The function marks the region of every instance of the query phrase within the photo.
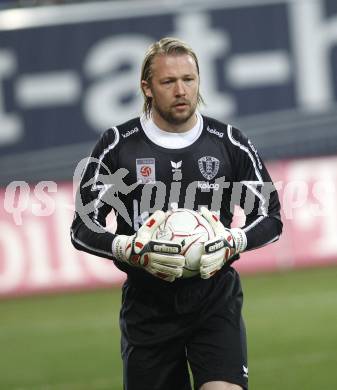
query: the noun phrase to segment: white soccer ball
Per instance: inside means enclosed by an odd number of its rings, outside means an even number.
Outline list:
[[[157,229],[154,234],[154,238],[161,240],[166,240],[180,243],[182,246],[181,254],[185,256],[186,262],[184,268],[182,278],[188,278],[199,274],[200,262],[200,258],[203,253],[203,243],[215,237],[212,228],[206,219],[199,213],[195,211],[181,208],[173,211]]]

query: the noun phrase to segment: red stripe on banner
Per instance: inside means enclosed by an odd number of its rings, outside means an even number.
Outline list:
[[[126,275],[118,270],[112,261],[96,257],[74,249],[71,243],[69,230],[73,218],[74,206],[73,189],[71,183],[54,183],[54,187],[22,185],[21,189],[8,186],[0,192],[0,201],[4,207],[0,209],[0,297],[80,289],[91,289],[121,284]],[[260,249],[242,254],[241,259],[234,265],[241,273],[249,273],[267,271],[274,271],[286,268],[321,266],[337,263],[337,242],[336,238],[337,224],[337,157],[270,163],[268,168],[279,193],[282,206],[282,216],[284,225],[283,234],[279,241]],[[242,225],[243,218],[239,209],[234,221],[236,226]],[[113,231],[115,222],[112,218],[107,227]]]

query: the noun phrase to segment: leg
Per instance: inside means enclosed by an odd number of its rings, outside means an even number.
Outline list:
[[[179,390],[191,390],[185,350],[184,345],[176,346],[172,343],[147,347],[141,346],[130,346],[126,340],[122,340],[123,373],[124,383],[124,390],[170,390],[174,389]]]
[[[121,349],[123,364],[123,370],[124,390],[191,390],[184,338],[176,332],[179,328],[179,323],[174,326],[171,313],[167,306],[162,304],[162,300],[153,294],[149,294],[145,291],[137,288],[126,283],[123,288],[122,305],[120,318],[121,334]]]
[[[246,336],[244,323],[241,315],[242,301],[242,294],[238,280],[232,289],[232,296],[228,299],[224,299],[221,295],[216,297],[213,301],[213,305],[209,305],[210,311],[207,316],[200,319],[200,323],[196,326],[195,330],[189,339],[187,345],[187,357],[194,377],[195,389],[200,390],[231,390],[248,389],[248,376],[247,359]]]

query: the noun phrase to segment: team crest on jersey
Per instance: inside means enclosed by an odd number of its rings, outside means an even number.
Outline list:
[[[198,164],[201,174],[208,180],[212,180],[217,174],[219,169],[220,163],[220,162],[217,158],[210,156],[204,156],[198,160]]]
[[[136,159],[136,163],[137,181],[141,184],[146,184],[155,183],[156,178],[155,177],[155,159],[153,158],[145,158],[143,159]]]

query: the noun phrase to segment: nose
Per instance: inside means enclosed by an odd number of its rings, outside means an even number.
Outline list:
[[[185,88],[184,84],[182,80],[177,80],[175,86],[175,96],[177,97],[186,95],[185,94]]]

